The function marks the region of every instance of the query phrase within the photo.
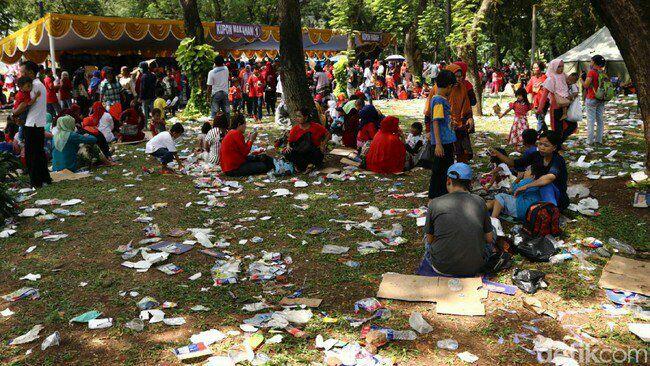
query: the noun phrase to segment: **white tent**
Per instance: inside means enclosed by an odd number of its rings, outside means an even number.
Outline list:
[[[629,75],[624,63],[623,58],[608,28],[604,27],[586,39],[577,46],[558,57],[564,61],[567,66],[564,71],[568,73],[575,71],[579,72],[588,70],[589,64],[591,57],[597,54],[602,55],[607,61],[607,72],[609,76],[618,76],[624,81],[629,80]]]

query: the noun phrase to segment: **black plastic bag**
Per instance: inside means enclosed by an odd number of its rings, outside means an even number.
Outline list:
[[[512,277],[512,281],[514,285],[515,285],[523,291],[529,294],[534,294],[541,286],[541,284],[546,274],[537,270],[523,270],[515,267]]]
[[[516,252],[534,262],[548,262],[551,256],[553,256],[557,251],[553,243],[545,237],[532,238],[528,237],[524,237],[523,241],[515,247]]]

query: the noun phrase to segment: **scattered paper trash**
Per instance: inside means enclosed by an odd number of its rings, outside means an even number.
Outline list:
[[[433,331],[433,327],[428,323],[426,321],[423,317],[421,313],[417,312],[412,312],[409,318],[409,325],[416,331],[420,334],[425,334],[429,333]]]
[[[18,345],[32,342],[40,337],[39,336],[40,331],[44,329],[43,325],[38,324],[33,327],[26,333],[16,338],[15,338],[9,342],[9,345]]]
[[[41,350],[43,351],[52,346],[57,346],[60,344],[61,336],[60,338],[60,333],[57,331],[52,334],[46,338],[44,340],[41,345]]]

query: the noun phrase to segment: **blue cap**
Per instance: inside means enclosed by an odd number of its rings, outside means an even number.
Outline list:
[[[452,179],[471,180],[472,178],[472,168],[468,164],[462,163],[456,163],[451,165],[447,171],[447,176]]]

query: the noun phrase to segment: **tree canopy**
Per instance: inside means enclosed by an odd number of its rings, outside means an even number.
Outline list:
[[[547,60],[562,53],[576,45],[603,25],[595,14],[589,0],[522,0],[510,1],[498,0],[486,17],[478,39],[477,51],[479,61],[501,62],[524,61],[529,59],[532,5],[538,5],[538,48],[541,58]],[[418,6],[418,0],[310,0],[301,2],[302,26],[371,31],[387,31],[397,35],[398,50],[403,50],[406,30],[412,22]],[[416,42],[424,60],[442,60],[446,46],[451,45],[452,58],[456,58],[454,47],[459,42],[481,0],[427,0],[424,12],[420,15]],[[53,12],[128,17],[181,19],[182,10],[178,0],[153,0],[149,1],[127,0],[102,1],[98,0],[50,0],[44,2],[44,12]],[[253,2],[242,0],[196,0],[203,21],[221,20],[233,22],[278,25],[278,0],[261,0]],[[0,0],[0,34],[6,34],[39,18],[38,1]],[[451,34],[445,38],[445,1],[451,2]]]

